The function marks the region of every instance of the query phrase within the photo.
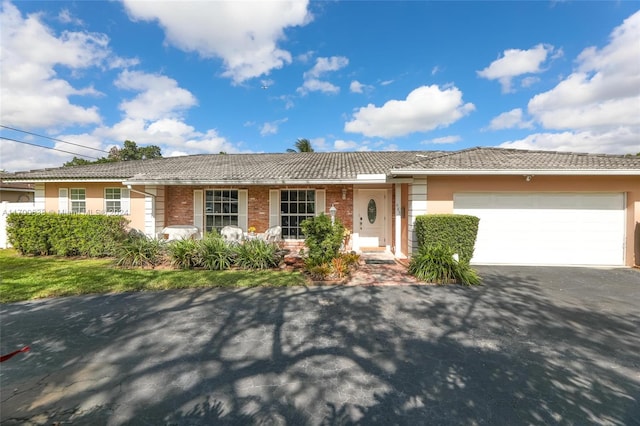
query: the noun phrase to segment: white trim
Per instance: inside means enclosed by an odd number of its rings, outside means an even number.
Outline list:
[[[269,226],[271,227],[280,225],[280,190],[271,189],[269,192]]]
[[[316,214],[314,215],[318,216],[322,213],[327,214],[330,212],[326,211],[326,190],[322,189],[309,188],[315,190],[315,194]]]
[[[357,174],[356,177],[357,181],[364,181],[362,180],[369,181],[382,182],[386,182],[387,175],[385,174]]]
[[[34,185],[35,194],[34,197],[34,202],[36,210],[39,210],[44,211],[45,209],[45,184],[43,183],[38,183]]]
[[[401,214],[402,192],[402,188],[401,184],[395,184],[395,197],[394,214],[393,214],[395,226],[395,230],[394,241],[395,251],[394,255],[397,257],[405,257],[405,254],[401,252],[402,242],[402,218]]]
[[[525,176],[529,175],[533,176],[540,175],[612,175],[616,176],[623,175],[640,175],[640,169],[576,169],[572,170],[552,169],[541,170],[539,169],[506,169],[502,170],[482,169],[444,169],[440,170],[418,169],[392,169],[390,173],[394,176],[410,176],[414,175],[419,176],[444,175],[521,175]]]
[[[327,185],[356,184],[361,184],[372,183],[377,184],[390,182],[387,180],[370,180],[344,179],[293,179],[289,180],[275,179],[263,179],[259,180],[222,180],[218,181],[210,180],[161,180],[142,181],[144,180],[123,181],[123,185],[163,185],[186,186],[199,186],[203,185],[220,186],[242,186],[246,185],[253,186],[289,186],[296,185],[312,187]],[[24,182],[35,182],[33,180]]]
[[[412,255],[418,248],[418,244],[417,237],[415,233],[415,221],[416,217],[427,213],[427,200],[428,182],[426,177],[424,178],[415,178],[413,184],[409,185],[408,202],[408,251],[407,255]]]
[[[69,195],[69,189],[67,188],[59,188],[58,191],[58,213],[65,213],[69,212],[70,208]]]
[[[193,190],[193,200],[194,206],[193,210],[194,212],[193,225],[198,228],[199,233],[200,237],[204,235],[204,190]]]
[[[238,189],[238,225],[244,232],[248,232],[248,190],[244,189]]]

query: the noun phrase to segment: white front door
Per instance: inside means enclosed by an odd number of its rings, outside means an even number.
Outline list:
[[[361,248],[364,247],[381,247],[386,245],[386,213],[387,207],[386,194],[386,190],[371,189],[373,190],[358,190],[358,194],[355,205],[354,232],[358,234],[357,246]]]

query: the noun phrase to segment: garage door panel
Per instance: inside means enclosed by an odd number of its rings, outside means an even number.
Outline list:
[[[622,265],[624,255],[624,195],[620,193],[581,194],[577,193],[476,193],[472,194],[454,194],[454,213],[469,214],[480,217],[480,223],[473,263],[479,263],[610,265]]]

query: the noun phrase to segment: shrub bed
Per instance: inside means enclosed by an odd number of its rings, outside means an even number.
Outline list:
[[[125,228],[128,221],[121,216],[42,213],[10,213],[7,218],[7,233],[9,241],[15,249],[23,255],[49,255],[72,256],[104,257],[116,255],[119,246],[126,238],[127,234]]]
[[[452,248],[454,252],[459,254],[460,261],[468,263],[472,258],[478,230],[479,218],[475,216],[467,215],[445,214],[436,214],[432,215],[423,215],[416,217],[415,226],[419,249],[434,245],[439,245]]]

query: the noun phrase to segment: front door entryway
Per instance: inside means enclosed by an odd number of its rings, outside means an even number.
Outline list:
[[[354,233],[358,234],[358,245],[360,248],[367,247],[384,247],[386,244],[386,227],[387,205],[386,195],[387,191],[383,189],[368,189],[364,190],[358,190],[355,204],[354,215]]]

